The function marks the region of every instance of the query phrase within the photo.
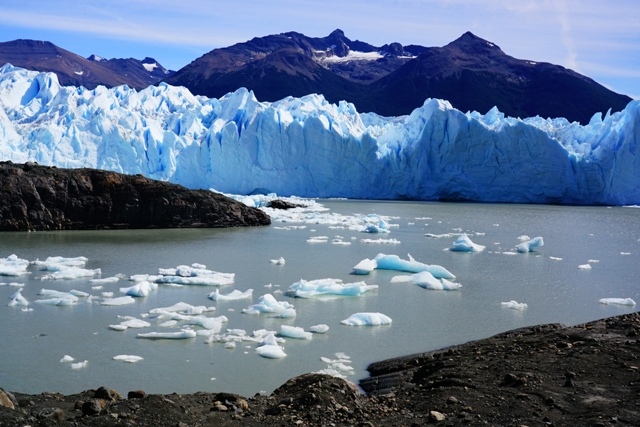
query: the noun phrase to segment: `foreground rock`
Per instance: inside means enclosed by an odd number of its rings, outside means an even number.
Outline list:
[[[216,426],[419,426],[428,425],[451,426],[635,426],[640,425],[639,391],[640,314],[634,313],[571,327],[551,324],[510,331],[490,338],[438,351],[408,356],[372,364],[369,368],[372,377],[360,381],[365,394],[352,383],[326,375],[308,374],[291,379],[268,396],[245,397],[226,393],[197,393],[186,395],[147,395],[141,390],[130,392],[127,398],[104,387],[69,396],[52,393],[33,395],[2,393],[10,403],[0,407],[0,425],[15,426]]]
[[[261,211],[207,190],[190,190],[178,185],[148,179],[140,175],[125,175],[107,171],[88,169],[61,169],[30,164],[14,164],[10,162],[0,162],[0,231],[68,230],[73,229],[218,227],[265,225],[270,223],[269,217]]]

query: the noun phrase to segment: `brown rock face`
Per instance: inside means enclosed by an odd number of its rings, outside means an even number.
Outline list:
[[[270,218],[262,211],[248,207],[225,196],[206,190],[190,190],[182,186],[149,179],[139,175],[134,176],[92,169],[61,169],[30,164],[14,164],[10,162],[0,162],[0,231],[68,230],[73,229],[226,227],[270,225]]]

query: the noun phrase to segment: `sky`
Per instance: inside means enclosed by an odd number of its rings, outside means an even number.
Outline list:
[[[468,31],[498,45],[506,54],[521,59],[558,64],[587,76],[612,90],[640,99],[640,0],[293,0],[188,0],[181,2],[170,0],[3,0],[0,4],[0,42],[22,39],[50,41],[60,47],[85,57],[95,54],[106,58],[153,57],[167,69],[177,70],[211,50],[271,34],[296,31],[311,37],[323,37],[340,28],[349,39],[362,41],[378,46],[394,42],[427,46],[444,46]]]

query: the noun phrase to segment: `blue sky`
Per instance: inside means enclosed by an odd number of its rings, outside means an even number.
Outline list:
[[[468,30],[500,46],[504,52],[517,58],[559,64],[588,76],[615,91],[640,99],[640,1],[634,0],[361,0],[248,0],[242,1],[188,0],[181,2],[169,0],[3,0],[0,6],[0,42],[21,38],[45,40],[85,57],[94,54],[108,58],[153,57],[167,68],[178,69],[212,49],[227,46],[256,37],[295,30],[311,37],[322,37],[339,27],[350,39],[364,41],[378,46],[393,42],[442,47]]]

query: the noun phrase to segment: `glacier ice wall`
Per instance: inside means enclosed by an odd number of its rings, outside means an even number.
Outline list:
[[[379,199],[459,200],[502,202],[585,204],[640,204],[640,101],[631,101],[623,112],[596,116],[585,126],[562,119],[528,118],[524,120],[506,117],[495,108],[484,114],[459,112],[446,101],[430,99],[408,116],[391,118],[359,113],[348,103],[330,104],[320,95],[284,99],[273,103],[259,102],[244,88],[216,100],[192,95],[187,89],[163,84],[138,91],[126,87],[86,89],[60,86],[54,74],[32,72],[5,64],[0,71],[0,160],[29,161],[61,167],[92,167],[171,181],[192,188],[210,188],[229,193],[275,192],[282,195]]]

